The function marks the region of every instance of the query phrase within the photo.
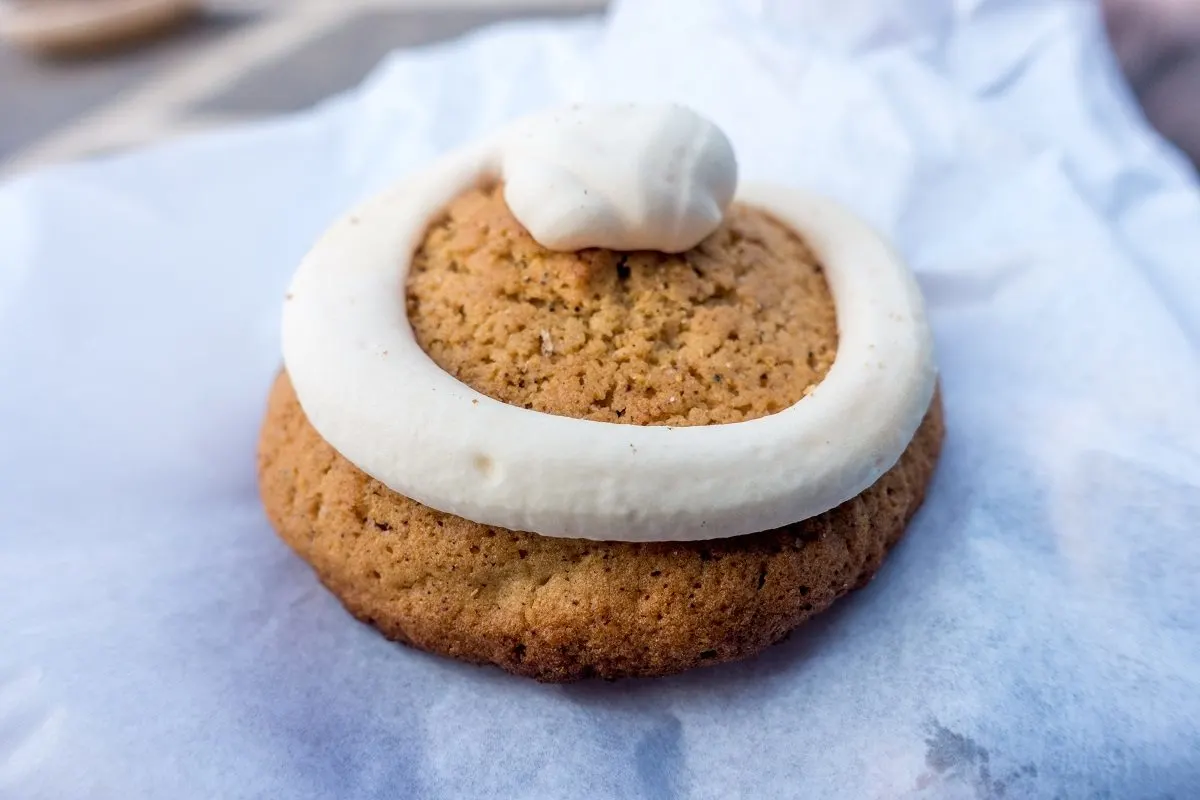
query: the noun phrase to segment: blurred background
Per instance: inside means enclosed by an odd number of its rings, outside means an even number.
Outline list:
[[[603,14],[606,0],[6,0],[0,0],[0,172],[11,173],[40,165],[121,149],[189,132],[302,109],[357,84],[388,51],[442,42],[481,26],[509,19]],[[1152,124],[1200,164],[1200,0],[1103,0],[1105,23],[1123,71]]]

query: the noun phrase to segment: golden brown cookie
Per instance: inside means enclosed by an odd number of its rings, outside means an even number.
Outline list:
[[[338,454],[310,425],[284,372],[272,390],[258,452],[261,492],[271,523],[354,615],[401,642],[546,681],[660,675],[754,655],[871,578],[921,502],[944,436],[938,397],[897,464],[862,494],[827,513],[780,529],[735,538],[676,543],[603,542],[555,538],[482,525],[433,510],[387,489]],[[686,425],[738,421],[768,414],[793,404],[825,375],[836,351],[836,321],[820,266],[797,235],[758,210],[736,208],[717,232],[685,254],[552,253],[539,247],[510,216],[495,186],[460,197],[431,228],[415,258],[406,301],[417,339],[440,366],[486,395],[545,412],[621,423]]]

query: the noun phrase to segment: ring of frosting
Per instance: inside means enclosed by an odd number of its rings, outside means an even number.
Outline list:
[[[503,177],[503,138],[456,152],[365,203],[334,224],[297,268],[283,312],[283,356],[299,401],[314,428],[347,459],[391,489],[435,509],[484,524],[554,536],[633,541],[697,540],[733,536],[777,528],[825,512],[863,491],[893,465],[910,442],[931,401],[935,382],[931,335],[919,289],[908,267],[872,229],[838,204],[800,190],[763,184],[740,185],[735,199],[763,209],[800,233],[824,267],[838,318],[839,344],[833,366],[805,398],[778,413],[743,422],[694,427],[634,426],[561,417],[509,405],[475,391],[439,368],[418,345],[408,320],[404,294],[411,258],[429,225],[452,199],[481,181]]]

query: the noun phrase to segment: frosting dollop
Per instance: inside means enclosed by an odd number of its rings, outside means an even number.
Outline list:
[[[622,251],[647,250],[676,253],[692,248],[719,227],[737,186],[737,165],[731,143],[716,125],[682,105],[633,105],[577,106],[528,118],[516,124],[503,139],[500,171],[505,182],[505,199],[514,216],[540,245],[552,250],[571,251],[593,247]]]

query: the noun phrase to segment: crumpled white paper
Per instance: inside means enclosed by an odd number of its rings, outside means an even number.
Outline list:
[[[0,188],[0,798],[466,797],[1179,798],[1195,796],[1200,764],[1200,198],[1186,163],[1148,129],[1118,77],[1092,4],[1062,0],[743,0],[628,0],[604,23],[515,25],[389,60],[357,91],[303,116],[23,178]],[[919,274],[935,327],[950,433],[926,506],[873,584],[758,659],[667,679],[549,687],[395,646],[352,620],[272,534],[257,503],[253,451],[265,393],[277,365],[279,301],[293,266],[335,213],[437,154],[519,114],[572,99],[668,98],[691,103],[723,125],[739,150],[743,175],[812,186],[844,200],[894,237]]]

